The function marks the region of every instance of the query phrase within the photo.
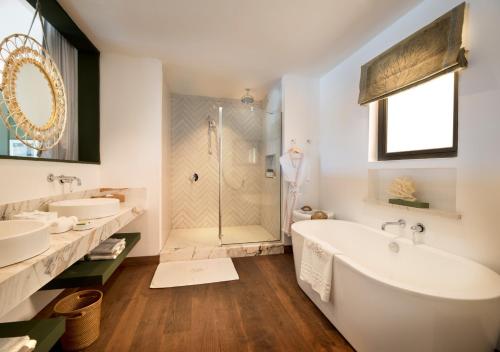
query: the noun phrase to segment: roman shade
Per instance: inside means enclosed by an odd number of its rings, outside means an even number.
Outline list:
[[[465,4],[464,2],[431,23],[376,57],[361,67],[360,90],[358,101],[361,105],[376,101],[441,75],[467,66],[467,61],[465,55],[465,50],[462,46],[462,32],[464,20]]]

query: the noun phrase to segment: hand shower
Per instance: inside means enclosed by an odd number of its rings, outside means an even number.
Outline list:
[[[213,131],[217,139],[216,129],[217,131],[216,121],[209,116],[208,117],[207,119],[208,123],[208,154],[211,155],[213,154],[212,147],[212,133]]]

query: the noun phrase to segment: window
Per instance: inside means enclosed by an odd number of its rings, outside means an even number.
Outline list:
[[[378,116],[378,160],[385,160],[425,158],[453,157],[457,155],[457,83],[458,77],[456,73],[448,73],[432,80],[379,101]]]

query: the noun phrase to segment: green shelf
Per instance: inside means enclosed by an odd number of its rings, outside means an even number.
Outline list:
[[[35,352],[49,352],[65,332],[65,319],[61,317],[47,319],[1,323],[0,326],[0,338],[22,336],[28,335],[32,339],[37,341]]]
[[[120,233],[110,236],[113,238],[125,238],[126,242],[126,246],[122,253],[117,258],[113,260],[87,261],[78,261],[55,278],[43,287],[44,290],[51,289],[57,289],[92,286],[99,285],[104,285],[118,267],[123,261],[131,250],[137,243],[141,237],[140,233]]]
[[[429,203],[425,202],[417,201],[410,201],[399,199],[392,198],[388,200],[390,202],[389,203],[398,205],[412,207],[417,208],[421,208],[428,209],[429,207]]]

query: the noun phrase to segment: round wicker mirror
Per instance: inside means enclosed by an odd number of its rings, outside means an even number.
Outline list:
[[[65,127],[67,110],[65,88],[59,69],[49,54],[41,44],[31,37],[21,34],[14,34],[5,38],[0,44],[0,115],[8,129],[14,132],[16,137],[29,147],[39,150],[47,150],[55,146],[61,138]]]

